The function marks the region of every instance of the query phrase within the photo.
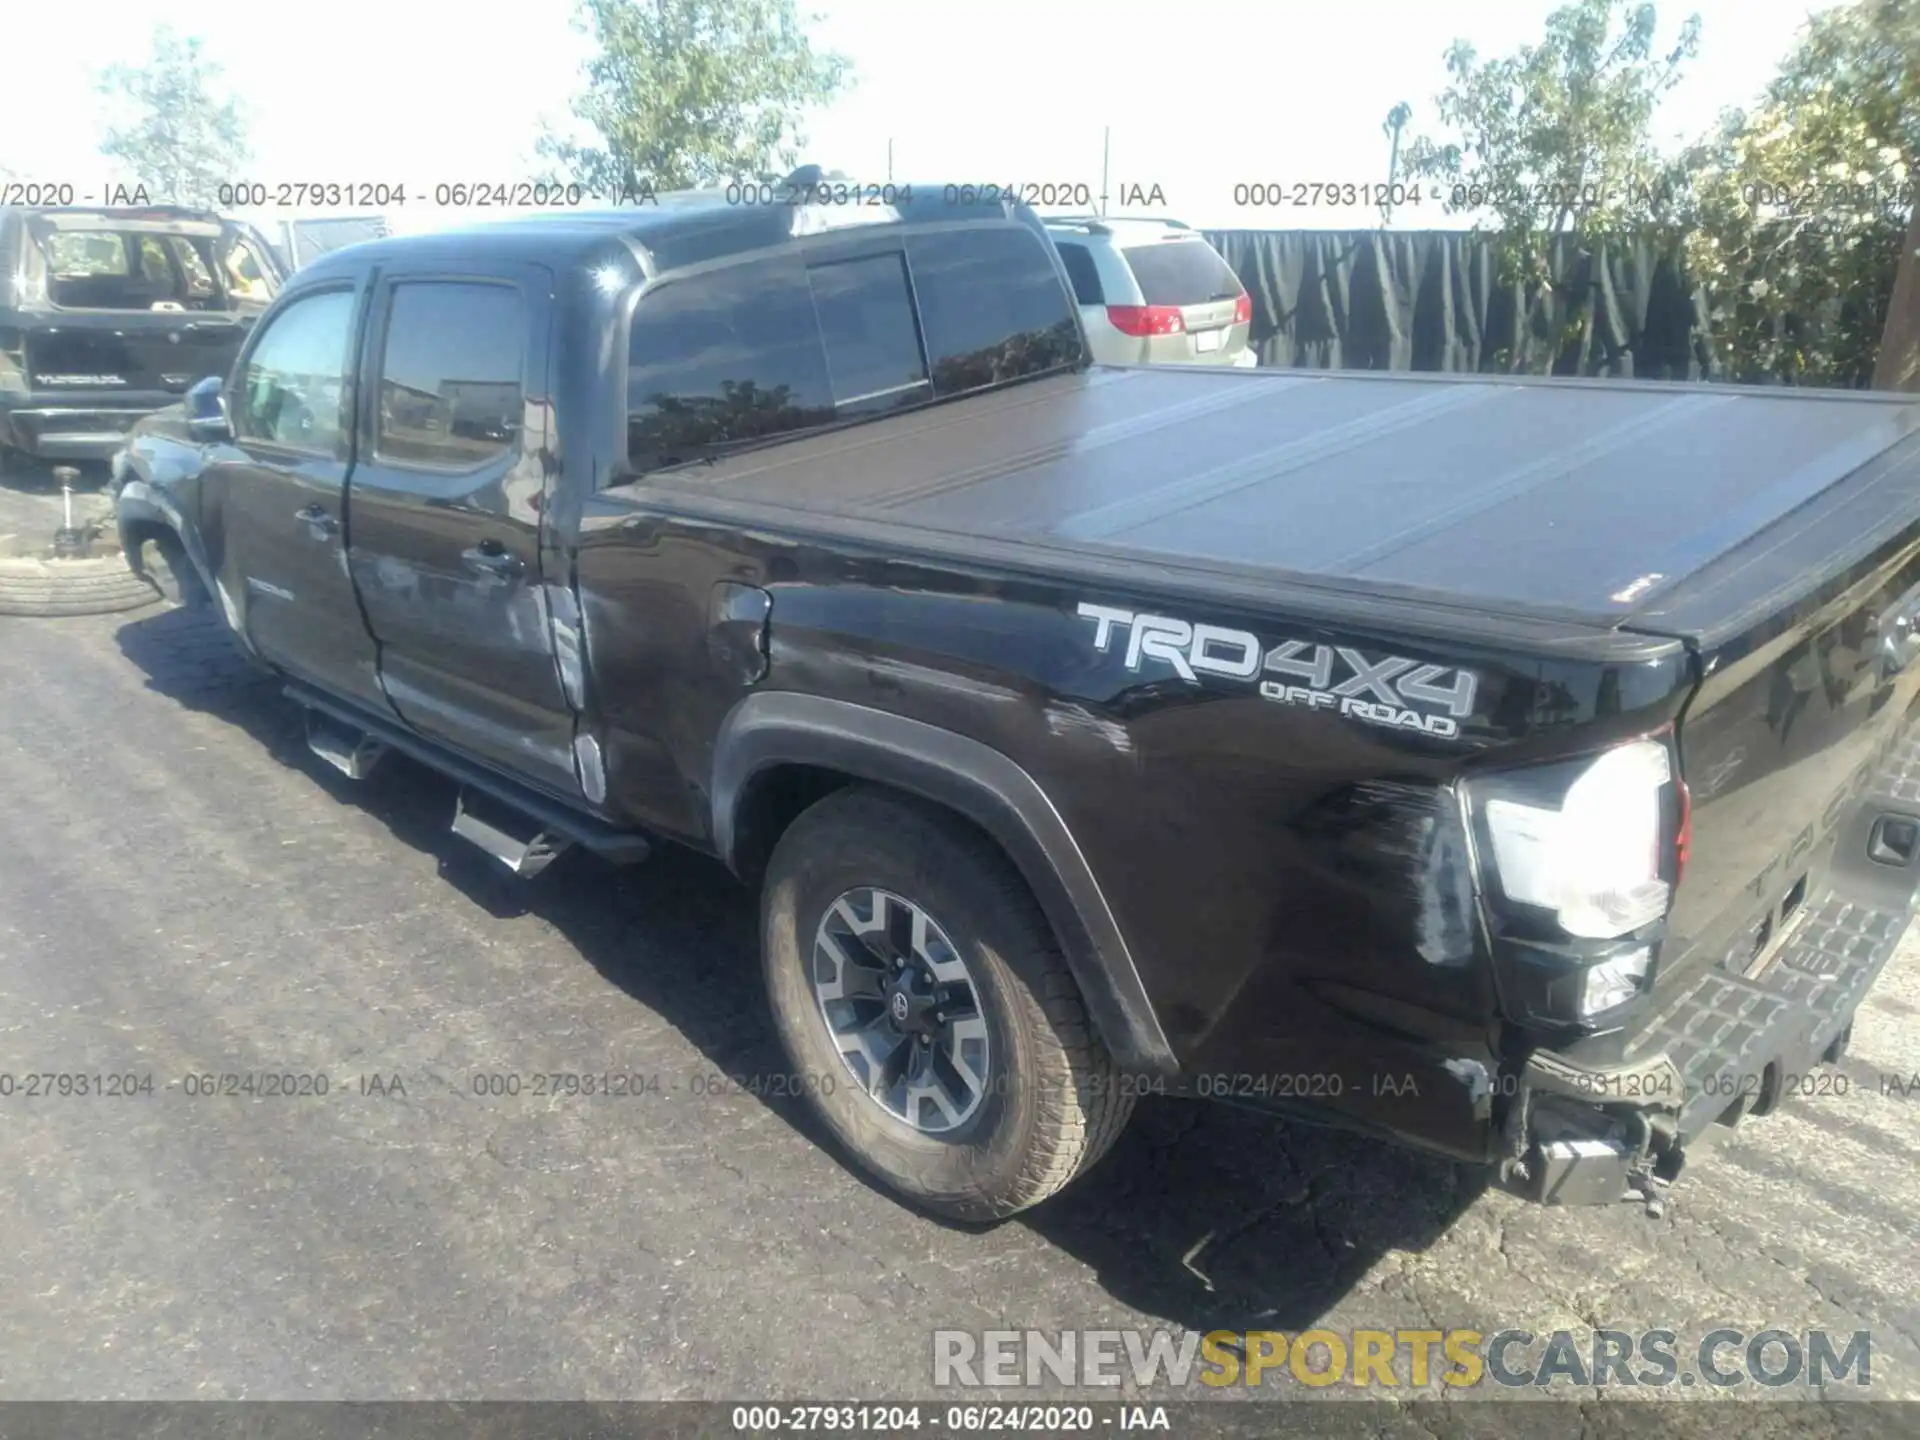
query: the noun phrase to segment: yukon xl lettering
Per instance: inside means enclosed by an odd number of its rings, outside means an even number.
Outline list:
[[[1100,1157],[1143,1092],[1241,1099],[1472,1161],[1517,1193],[1560,1204],[1652,1196],[1710,1127],[1772,1108],[1786,1076],[1833,1057],[1911,913],[1920,866],[1919,671],[1907,663],[1920,569],[1920,412],[1903,397],[1548,379],[1092,365],[1061,261],[1034,215],[1007,197],[955,198],[908,186],[885,205],[729,204],[719,193],[362,244],[320,257],[290,278],[226,372],[138,428],[120,459],[119,521],[131,561],[184,602],[208,604],[306,712],[313,752],[355,779],[400,749],[458,781],[451,830],[527,877],[575,846],[634,863],[665,842],[706,850],[759,889],[764,974],[778,1033],[824,1124],[855,1161],[914,1204],[952,1217],[998,1218],[1045,1199]]]

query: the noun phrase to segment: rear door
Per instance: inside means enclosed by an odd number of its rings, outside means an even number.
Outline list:
[[[255,333],[227,393],[235,441],[210,449],[201,478],[202,509],[215,518],[215,572],[246,633],[264,657],[328,691],[383,709],[372,646],[346,568],[343,521],[346,487],[354,456],[352,363],[366,297],[365,277],[312,286],[286,297]]]
[[[573,716],[559,679],[540,568],[540,535],[552,274],[541,267],[500,263],[451,274],[397,267],[382,271],[362,367],[368,378],[359,419],[360,456],[350,496],[348,557],[370,628],[379,643],[381,680],[396,710],[414,729],[553,791],[578,794],[573,758]]]
[[[1233,271],[1203,238],[1190,232],[1176,230],[1157,238],[1124,247],[1120,252],[1135,278],[1146,307],[1175,307],[1181,312],[1181,333],[1154,336],[1148,347],[1151,362],[1225,362],[1246,346],[1251,319],[1244,288]]]

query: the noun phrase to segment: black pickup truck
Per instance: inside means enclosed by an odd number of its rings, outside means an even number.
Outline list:
[[[713,853],[759,890],[770,1006],[802,1087],[856,1160],[914,1203],[955,1218],[1001,1217],[1046,1198],[1103,1153],[1142,1094],[1174,1093],[1263,1105],[1475,1161],[1516,1192],[1563,1204],[1656,1195],[1704,1132],[1772,1107],[1846,1045],[1854,1012],[1906,926],[1920,875],[1920,754],[1908,730],[1920,693],[1920,407],[1896,397],[1543,379],[1091,366],[1061,263],[1030,211],[939,187],[736,205],[720,193],[368,243],[322,257],[291,278],[234,367],[134,434],[117,503],[128,556],[186,599],[206,601],[307,711],[313,750],[354,778],[397,749],[459,781],[452,830],[528,875],[574,844],[628,862],[665,840]]]

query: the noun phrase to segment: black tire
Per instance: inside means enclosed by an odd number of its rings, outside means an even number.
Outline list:
[[[205,587],[178,539],[170,534],[150,536],[140,542],[137,559],[137,568],[165,602],[173,606],[201,607],[211,603]]]
[[[995,1221],[1035,1205],[1061,1189],[1102,1156],[1125,1127],[1133,1105],[1089,1017],[1050,927],[1021,877],[993,844],[937,807],[884,790],[856,787],[834,793],[808,809],[783,834],[771,859],[762,902],[763,960],[774,1019],[796,1075],[826,1126],[864,1170],[918,1208],[956,1221]],[[967,969],[988,1034],[989,1064],[977,1107],[964,1121],[936,1135],[917,1128],[868,1095],[836,1045],[813,984],[816,932],[836,899],[863,886],[884,890],[921,909],[943,929]]]
[[[117,613],[152,604],[158,597],[154,587],[130,569],[122,555],[95,558],[43,560],[31,558],[0,558],[0,614],[51,617]]]

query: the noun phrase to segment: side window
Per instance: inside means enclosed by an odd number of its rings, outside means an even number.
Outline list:
[[[519,291],[505,285],[464,282],[402,282],[393,287],[381,365],[374,450],[379,459],[468,470],[501,456],[516,444],[523,424],[523,361],[526,349],[526,315]]]
[[[350,291],[329,291],[297,299],[268,322],[246,364],[235,414],[236,434],[241,437],[329,455],[335,451],[341,434],[342,398],[356,297]]]
[[[1094,259],[1086,246],[1074,242],[1058,241],[1056,246],[1073,287],[1077,303],[1083,306],[1098,306],[1104,304],[1104,292]]]
[[[191,240],[180,236],[168,237],[171,249],[186,283],[186,294],[183,298],[193,300],[205,300],[214,297],[216,287],[212,273],[200,251]]]
[[[141,274],[150,283],[166,286],[170,291],[173,287],[173,276],[162,238],[158,235],[142,234],[137,239],[137,250]]]
[[[273,299],[274,290],[269,267],[257,254],[252,244],[247,239],[234,239],[225,252],[224,268],[228,293],[235,301],[263,304]]]
[[[935,394],[945,396],[1071,365],[1082,359],[1083,346],[1076,314],[1046,241],[1024,227],[1002,226],[937,231],[908,238],[908,255],[925,330]]]
[[[628,378],[629,452],[632,465],[642,473],[696,458],[703,448],[732,441],[766,438],[834,419],[834,401],[811,290],[798,257],[788,256],[733,265],[665,284],[641,297],[632,318]]]
[[[930,384],[902,256],[896,253],[811,266],[808,273],[825,350],[834,404],[842,416],[928,399]]]
[[[128,254],[121,235],[107,232],[55,231],[47,235],[41,247],[50,273],[57,279],[103,275],[127,275],[131,273]]]

